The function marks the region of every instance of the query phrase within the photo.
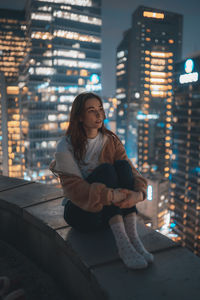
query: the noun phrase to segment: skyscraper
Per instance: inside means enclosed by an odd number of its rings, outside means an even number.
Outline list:
[[[48,167],[54,153],[57,140],[63,135],[68,125],[69,115],[71,104],[74,98],[79,92],[87,90],[99,93],[101,92],[101,19],[101,0],[33,0],[28,2],[26,10],[27,19],[29,24],[27,32],[31,50],[25,58],[20,79],[21,101],[20,103],[21,111],[22,142],[25,146],[25,150],[21,157],[24,156],[26,169],[24,178],[48,183],[49,182],[56,183],[57,181],[50,173]]]
[[[18,84],[19,68],[27,50],[27,45],[25,35],[26,31],[25,12],[20,11],[0,9],[0,61],[1,83],[1,98],[0,125],[1,129],[0,142],[0,173],[12,177],[21,177],[23,173],[23,167],[21,163],[20,148],[20,131],[19,118],[20,120],[19,111],[19,93]]]
[[[168,179],[169,173],[169,161],[171,150],[171,107],[173,63],[181,58],[182,34],[182,15],[143,6],[139,6],[132,16],[132,25],[130,29],[125,32],[123,39],[117,49],[117,64],[116,68],[117,84],[116,96],[118,100],[117,127],[117,132],[124,141],[128,153],[132,159],[138,154],[137,158],[139,170],[144,173],[151,173],[158,171]]]
[[[180,237],[182,246],[186,246],[187,247],[200,256],[200,55],[180,62],[175,65],[174,84],[173,115],[172,147],[173,151],[172,155],[171,172],[170,179],[171,183],[170,204],[170,209],[172,212],[172,225],[173,229]]]
[[[19,68],[20,64],[24,58],[26,47],[27,46],[25,38],[26,27],[25,18],[25,12],[23,11],[10,10],[4,9],[0,9],[0,69],[4,74],[7,83],[16,83],[18,79],[19,73]]]

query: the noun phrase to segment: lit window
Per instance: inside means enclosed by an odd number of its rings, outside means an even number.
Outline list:
[[[89,24],[100,25],[98,26],[102,25],[102,23],[101,19],[95,17],[91,17],[84,15],[77,14],[75,13],[60,11],[54,11],[53,16],[60,18],[62,18],[71,20],[79,22],[87,23]]]
[[[90,35],[82,34],[75,32],[68,31],[64,30],[55,30],[53,35],[59,37],[68,39],[77,40],[85,42],[97,43],[101,43],[101,38],[98,38],[100,37]]]
[[[171,52],[157,52],[153,51],[152,53],[151,51],[151,56],[154,57],[166,58],[174,56],[173,55],[173,53]]]
[[[160,13],[148,11],[144,11],[143,14],[143,16],[149,18],[153,18],[164,19],[164,13]]]
[[[66,4],[71,5],[84,6],[91,7],[92,5],[92,1],[90,0],[47,0],[49,1],[45,0],[39,0],[37,1],[43,2],[58,3]]]
[[[32,13],[31,15],[31,19],[38,20],[46,21],[50,21],[50,22],[52,21],[52,17],[51,15],[46,13],[47,14],[41,13]]]

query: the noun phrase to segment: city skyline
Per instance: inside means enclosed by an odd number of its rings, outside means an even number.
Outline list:
[[[122,2],[114,0],[108,0],[110,1],[102,0],[102,19],[103,23],[102,30],[102,37],[103,41],[102,46],[102,74],[103,96],[114,96],[115,88],[115,61],[116,49],[122,37],[124,31],[130,27],[131,23],[131,16],[135,9],[140,5],[166,10],[177,13],[183,14],[183,44],[182,59],[187,57],[196,52],[200,52],[200,41],[197,39],[200,34],[200,23],[199,18],[200,4],[197,0],[185,1],[181,1],[181,8],[179,0],[171,0],[160,3],[159,1],[153,0],[150,2],[146,0],[137,0],[133,2],[130,0],[126,0]],[[24,7],[26,0],[8,0],[6,1],[0,0],[0,8],[21,9]]]

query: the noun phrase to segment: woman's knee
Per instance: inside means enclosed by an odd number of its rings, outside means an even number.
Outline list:
[[[89,178],[85,179],[90,183],[94,182],[98,182],[103,183],[108,187],[112,188],[116,188],[118,184],[118,179],[116,171],[113,165],[108,163],[104,163],[100,165],[87,177]]]
[[[129,162],[126,160],[118,160],[114,162],[114,167],[121,170],[127,170],[131,171],[132,169]]]
[[[100,165],[99,165],[98,169],[102,171],[107,175],[107,174],[111,175],[115,174],[116,171],[115,170],[114,166],[112,164],[108,163],[104,163]]]
[[[130,189],[132,190],[134,186],[134,179],[133,172],[131,166],[129,162],[125,160],[117,160],[119,161],[115,161],[114,166],[115,167],[118,178],[119,184],[121,188],[125,188]]]

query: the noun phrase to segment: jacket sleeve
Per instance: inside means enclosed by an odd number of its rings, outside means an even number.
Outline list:
[[[134,178],[134,190],[139,192],[140,190],[143,194],[144,201],[146,199],[147,195],[147,182],[146,178],[144,178],[134,166],[130,160],[129,159],[127,155],[124,147],[120,140],[119,141],[116,137],[115,140],[115,160],[127,160],[131,166]]]
[[[101,183],[89,183],[85,180],[78,176],[71,174],[65,175],[67,174],[63,175],[60,174],[59,176],[63,191],[64,196],[69,197],[71,201],[82,209],[86,211],[93,212],[97,212],[101,211],[104,205],[109,205],[111,204],[112,196],[112,189],[106,187],[106,185]]]
[[[76,205],[80,207],[81,209],[92,212],[96,212],[101,211],[104,205],[110,205],[111,203],[113,189],[107,188],[105,184],[99,183],[92,183],[90,184],[85,180],[81,177],[81,173],[78,170],[78,166],[73,161],[63,162],[63,153],[55,153],[58,154],[54,156],[57,158],[50,163],[49,168],[55,176],[59,177],[63,192],[63,195],[68,198]]]

